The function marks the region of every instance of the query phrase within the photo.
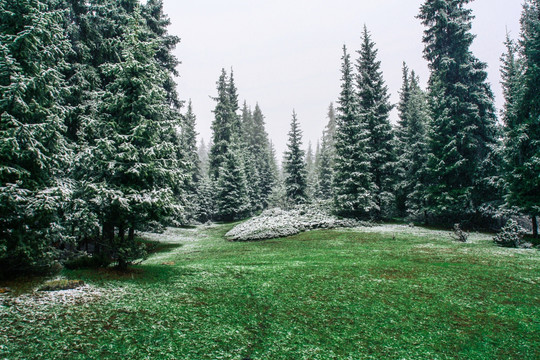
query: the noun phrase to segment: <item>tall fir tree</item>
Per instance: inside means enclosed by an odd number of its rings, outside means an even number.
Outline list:
[[[397,187],[398,193],[403,195],[403,214],[413,219],[425,219],[424,209],[425,203],[426,172],[425,167],[428,151],[427,126],[430,120],[427,99],[426,95],[419,85],[419,81],[414,71],[410,72],[404,66],[404,80],[408,85],[404,84],[402,88],[401,99],[399,106],[400,110],[400,120],[397,127],[398,161],[397,166],[398,182]]]
[[[225,156],[225,160],[220,169],[220,174],[215,187],[216,216],[218,220],[227,221],[231,221],[244,218],[250,214],[251,207],[248,190],[247,180],[245,174],[244,167],[242,163],[242,151],[238,141],[236,141]]]
[[[357,90],[359,106],[359,120],[364,123],[369,136],[370,160],[370,172],[373,177],[374,188],[373,193],[375,204],[374,213],[375,219],[390,218],[394,213],[395,156],[393,145],[393,130],[389,120],[389,114],[393,106],[389,103],[388,89],[384,82],[382,73],[380,69],[380,63],[377,59],[377,50],[365,25],[364,28],[361,48],[358,52],[359,56],[357,63]]]
[[[0,276],[5,272],[15,272],[48,265],[52,259],[53,243],[67,240],[64,236],[64,219],[62,215],[64,204],[69,198],[71,191],[66,180],[66,166],[70,160],[70,153],[64,138],[65,132],[64,123],[66,108],[63,100],[69,90],[61,71],[66,67],[65,56],[71,50],[62,26],[63,14],[50,8],[46,2],[35,0],[24,0],[18,1],[0,0],[0,220]]]
[[[98,97],[95,112],[87,121],[83,129],[85,145],[77,157],[79,175],[87,202],[95,207],[94,212],[99,214],[102,236],[111,251],[116,253],[119,268],[141,255],[134,239],[135,231],[173,224],[184,214],[185,194],[181,187],[185,180],[185,165],[176,150],[178,118],[167,103],[167,92],[164,87],[167,73],[156,60],[157,41],[150,36],[137,6],[122,36],[118,41],[122,44],[120,61],[103,65],[99,68],[110,81]]]
[[[306,194],[309,201],[313,200],[317,192],[318,176],[315,161],[316,160],[311,141],[309,141],[305,159],[306,165],[306,179],[307,183]]]
[[[356,217],[367,217],[375,205],[372,193],[374,185],[370,171],[370,158],[369,137],[364,124],[359,118],[358,98],[355,93],[353,71],[349,55],[345,46],[343,46],[341,90],[337,108],[335,146],[336,153],[333,182],[335,211],[340,215]]]
[[[333,190],[332,186],[334,174],[334,167],[336,154],[335,149],[336,125],[336,117],[333,103],[330,103],[328,110],[328,122],[323,133],[322,142],[320,149],[317,163],[318,181],[318,194],[323,200],[327,200],[333,198]]]
[[[210,177],[213,181],[217,181],[219,174],[219,170],[225,160],[226,155],[231,145],[236,120],[231,109],[230,90],[230,84],[225,69],[223,69],[217,83],[217,88],[218,96],[213,99],[217,102],[214,111],[214,119],[211,126],[213,131],[212,144],[209,155],[209,169]]]
[[[497,131],[492,92],[487,81],[486,63],[481,62],[472,54],[470,47],[474,38],[470,31],[473,17],[470,10],[465,7],[471,0],[427,0],[421,7],[419,17],[426,28],[423,39],[425,46],[424,55],[429,64],[431,75],[429,82],[429,94],[432,119],[429,127],[430,141],[430,152],[427,167],[429,182],[427,189],[427,210],[439,221],[447,223],[462,221],[482,222],[486,216],[481,211],[484,205],[494,200],[498,193],[490,184],[490,178],[494,175],[493,152],[497,142]]]
[[[294,204],[301,204],[307,202],[307,173],[305,159],[305,152],[301,149],[302,143],[302,133],[299,127],[297,116],[295,111],[293,111],[291,123],[291,128],[288,135],[287,150],[285,154],[284,164],[286,196],[288,200]]]
[[[507,169],[507,191],[506,200],[512,206],[518,207],[520,211],[531,216],[534,237],[538,237],[538,229],[537,218],[540,214],[540,140],[540,101],[539,97],[540,89],[540,0],[526,0],[523,7],[520,38],[521,56],[519,60],[514,57],[515,48],[508,43],[508,54],[505,59],[503,71],[503,81],[506,102],[504,115],[506,135],[505,142],[505,154]]]

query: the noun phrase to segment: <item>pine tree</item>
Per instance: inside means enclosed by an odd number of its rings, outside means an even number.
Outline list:
[[[338,114],[336,118],[336,126],[335,147],[336,153],[333,183],[335,208],[337,213],[344,216],[361,217],[366,217],[375,206],[372,194],[372,190],[374,186],[370,169],[370,155],[368,134],[364,125],[359,119],[358,100],[354,88],[352,67],[349,53],[344,45],[343,49],[342,66],[341,91],[338,103]]]
[[[213,99],[217,102],[214,111],[214,120],[212,124],[213,137],[209,155],[209,165],[210,177],[213,181],[217,181],[219,174],[219,170],[224,162],[232,141],[237,119],[233,113],[231,102],[230,93],[231,87],[226,73],[223,68],[217,84],[218,96]]]
[[[175,76],[179,76],[177,68],[180,63],[174,54],[174,50],[181,40],[176,36],[169,34],[167,29],[171,22],[168,16],[164,13],[163,4],[163,0],[147,0],[142,7],[142,14],[150,31],[150,33],[157,43],[157,47],[155,57],[161,67],[165,70],[166,76],[164,80],[163,87],[167,93],[167,103],[173,108],[178,110],[182,107],[182,103],[179,98],[176,88]]]
[[[297,116],[294,110],[293,112],[291,123],[291,129],[288,135],[289,136],[284,161],[285,181],[286,195],[288,200],[294,204],[299,204],[307,202],[307,175],[305,159],[305,152],[301,149],[302,141],[302,133],[299,127]]]
[[[306,193],[307,199],[311,201],[315,197],[317,190],[317,183],[318,183],[316,167],[315,162],[315,155],[312,146],[311,141],[309,141],[305,159],[306,167],[306,178],[307,184]]]
[[[420,87],[418,82],[418,78],[412,70],[411,74],[403,77],[410,83],[403,87],[407,89],[407,95],[402,97],[403,101],[400,105],[401,114],[402,118],[398,125],[399,143],[399,149],[398,168],[399,180],[398,187],[404,195],[404,208],[408,216],[414,219],[418,219],[423,213],[425,202],[426,173],[425,166],[427,161],[428,151],[427,126],[430,120],[429,115],[429,110],[426,95]]]
[[[201,163],[199,157],[197,145],[197,133],[195,129],[196,123],[196,116],[193,111],[192,103],[190,98],[181,130],[182,132],[181,136],[182,140],[180,145],[183,147],[183,151],[186,155],[187,164],[190,170],[192,180],[190,184],[196,184],[200,176],[200,172]]]
[[[242,162],[242,156],[240,147],[236,143],[226,155],[225,160],[219,171],[220,175],[215,188],[216,214],[218,219],[224,221],[231,221],[241,219],[249,215],[250,209],[250,202],[247,183]]]
[[[408,119],[407,108],[410,102],[410,88],[411,82],[409,70],[404,61],[402,69],[402,86],[399,93],[400,100],[397,106],[399,118],[395,131],[395,149],[398,160],[396,167],[396,188],[395,193],[397,214],[403,218],[406,214],[406,199],[408,189],[404,186],[407,180],[406,169],[406,165],[403,160],[407,147],[407,139]]]
[[[514,49],[509,44],[509,53],[504,64],[503,75],[506,102],[504,119],[506,128],[505,154],[508,170],[506,178],[507,184],[507,194],[506,199],[510,205],[518,207],[522,212],[531,216],[534,236],[538,237],[537,217],[540,216],[540,162],[540,102],[538,94],[540,93],[540,2],[536,0],[528,0],[524,3],[521,21],[521,34],[520,44],[522,51],[521,60],[517,62],[513,55]]]
[[[497,143],[497,132],[492,93],[487,82],[486,64],[481,62],[471,53],[470,48],[474,38],[470,31],[473,17],[470,10],[464,7],[471,0],[427,0],[421,7],[419,17],[426,28],[423,39],[425,44],[424,55],[428,61],[431,72],[429,83],[429,92],[432,120],[429,127],[430,143],[430,152],[427,168],[429,183],[427,190],[427,209],[437,220],[452,223],[468,218],[477,221],[482,221],[482,206],[496,197],[497,193],[490,185],[493,168],[492,154]]]
[[[177,135],[178,119],[167,103],[167,92],[164,87],[167,73],[156,60],[157,42],[148,35],[139,8],[136,8],[121,39],[122,49],[120,61],[101,65],[100,70],[111,80],[100,95],[93,116],[89,117],[84,129],[85,141],[84,150],[79,153],[77,163],[81,182],[87,202],[95,205],[94,213],[99,214],[103,238],[117,258],[119,267],[123,267],[141,254],[134,241],[134,232],[171,224],[184,215],[185,195],[182,185],[185,181],[185,162],[178,158],[177,144],[179,140]],[[115,239],[115,229],[119,231]]]
[[[263,208],[268,207],[268,200],[277,179],[277,170],[275,167],[275,160],[272,154],[267,132],[266,133],[264,117],[258,102],[253,113],[253,126],[252,139],[254,139],[253,143],[253,153],[257,161],[256,166],[260,177],[259,181],[260,199]]]
[[[322,144],[320,149],[317,163],[318,179],[318,194],[323,200],[327,200],[333,198],[333,190],[332,186],[334,174],[335,156],[336,158],[335,148],[336,118],[333,103],[330,103],[328,111],[328,122],[323,133]]]
[[[373,191],[375,205],[374,214],[377,219],[392,217],[394,204],[394,189],[395,177],[394,173],[395,157],[393,146],[393,130],[388,118],[392,107],[389,101],[388,89],[385,85],[380,67],[380,61],[377,61],[377,50],[365,25],[364,27],[363,40],[357,63],[357,90],[359,101],[359,120],[364,123],[369,136],[370,160],[370,172],[373,177],[374,186]]]
[[[52,10],[46,3],[38,0],[0,0],[0,199],[0,272],[15,272],[30,267],[47,266],[52,258],[53,242],[62,242],[66,240],[62,214],[64,203],[70,195],[70,189],[65,180],[65,171],[70,155],[64,137],[64,122],[66,113],[63,101],[68,89],[62,74],[65,65],[65,56],[70,50],[66,35],[62,28],[63,16],[61,12]]]

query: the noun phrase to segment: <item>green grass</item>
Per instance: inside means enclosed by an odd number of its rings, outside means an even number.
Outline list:
[[[246,243],[231,243],[223,240],[223,235],[233,225],[220,225],[214,228],[174,229],[160,237],[168,246],[128,273],[83,270],[63,272],[66,278],[82,280],[90,286],[70,302],[41,297],[55,294],[32,293],[15,298],[2,297],[0,309],[0,359],[268,359],[540,359],[540,253],[536,250],[503,249],[494,246],[489,236],[471,235],[469,243],[452,242],[445,232],[410,230],[406,227],[375,228],[364,231],[340,230],[307,232],[290,238]]]

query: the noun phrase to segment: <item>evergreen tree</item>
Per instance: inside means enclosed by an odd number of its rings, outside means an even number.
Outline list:
[[[141,255],[139,249],[135,246],[134,231],[172,224],[184,214],[185,196],[182,186],[185,182],[185,163],[178,157],[177,146],[178,138],[177,133],[178,119],[167,103],[167,91],[163,88],[167,74],[156,60],[157,42],[148,35],[139,8],[136,8],[119,42],[123,45],[120,61],[103,65],[99,68],[110,81],[99,95],[94,115],[88,118],[83,130],[85,146],[78,156],[78,172],[86,201],[96,207],[93,211],[99,215],[103,237],[112,253],[116,253],[119,267],[124,267],[131,261]],[[119,234],[115,239],[115,228]]]
[[[318,179],[318,194],[323,200],[327,200],[333,198],[333,190],[332,186],[334,174],[335,157],[336,157],[335,147],[336,121],[335,111],[333,103],[330,103],[328,111],[328,122],[323,133],[322,141],[322,145],[320,149],[317,163]]]
[[[318,175],[316,170],[315,157],[312,146],[311,141],[309,141],[305,159],[306,167],[306,174],[307,186],[306,191],[307,199],[311,200],[314,198],[317,191],[317,185],[318,181],[317,176]]]
[[[199,157],[197,145],[197,133],[195,129],[196,121],[196,116],[193,112],[192,104],[191,100],[189,100],[186,113],[184,117],[183,125],[181,129],[182,133],[182,140],[180,146],[182,146],[183,150],[186,155],[187,164],[190,170],[192,182],[190,183],[195,185],[200,177],[201,169],[200,171],[201,163]]]
[[[404,207],[407,215],[414,219],[419,218],[423,213],[425,202],[426,173],[425,169],[428,153],[427,126],[430,120],[429,115],[429,110],[426,95],[420,87],[418,81],[418,79],[413,70],[410,75],[404,76],[404,80],[408,81],[409,85],[402,87],[407,89],[407,95],[402,97],[403,101],[400,105],[401,117],[398,125],[399,143],[399,151],[398,166],[399,182],[397,187],[404,196]]]
[[[173,109],[181,109],[182,103],[179,99],[174,78],[175,76],[179,76],[177,68],[180,63],[176,56],[174,55],[174,51],[181,39],[168,33],[168,28],[171,22],[168,16],[164,13],[163,4],[163,0],[147,0],[142,9],[142,14],[150,31],[150,35],[157,41],[157,47],[155,57],[159,64],[165,71],[166,75],[164,79],[163,87],[167,93],[167,102]]]
[[[216,204],[216,214],[218,219],[224,221],[231,221],[241,219],[249,215],[250,209],[250,203],[247,182],[242,164],[242,160],[241,149],[236,143],[225,156],[225,161],[220,169],[220,175],[216,185],[216,194],[215,198]]]
[[[400,99],[398,106],[398,112],[399,118],[395,132],[395,149],[398,162],[396,165],[396,181],[397,181],[395,190],[396,204],[396,209],[399,216],[404,217],[407,209],[406,206],[407,188],[404,186],[407,180],[406,169],[406,164],[403,163],[404,154],[407,149],[407,137],[408,121],[407,108],[410,102],[410,88],[411,82],[409,70],[404,61],[402,69],[402,86],[399,93]]]
[[[365,25],[364,27],[363,40],[357,63],[357,92],[359,100],[359,120],[364,123],[369,136],[370,160],[370,172],[373,177],[374,188],[373,193],[375,203],[374,214],[377,219],[388,218],[392,215],[394,203],[394,189],[395,177],[394,173],[395,157],[393,146],[393,130],[388,118],[392,107],[389,101],[388,89],[384,83],[379,61],[377,61],[377,50]]]
[[[497,132],[492,93],[487,82],[486,64],[482,63],[471,53],[470,48],[474,38],[470,31],[473,17],[470,10],[464,7],[471,0],[427,0],[421,7],[419,17],[426,28],[423,39],[425,44],[424,55],[428,61],[431,72],[429,83],[429,94],[432,119],[429,127],[430,141],[430,151],[427,169],[429,184],[427,191],[427,209],[438,220],[451,223],[466,219],[481,221],[484,216],[481,211],[484,204],[493,200],[497,193],[490,184],[490,177],[494,175],[493,152],[497,142]]]
[[[205,143],[204,139],[201,139],[201,142],[198,148],[198,155],[200,166],[201,175],[202,174],[207,174],[208,176],[209,170],[209,159],[208,148],[206,144]]]
[[[227,74],[223,68],[217,84],[218,97],[214,98],[216,102],[216,106],[214,110],[214,120],[212,124],[213,137],[209,157],[209,164],[210,178],[216,182],[219,176],[219,171],[231,146],[233,137],[236,131],[239,131],[239,119],[236,113],[237,103],[231,100],[231,96],[235,96],[236,92],[233,81],[229,81]]]
[[[520,43],[522,51],[522,66],[514,59],[512,45],[509,46],[509,53],[504,64],[503,75],[506,104],[504,117],[506,128],[505,156],[508,169],[506,178],[507,184],[507,194],[506,199],[510,205],[518,207],[522,212],[531,216],[534,236],[538,236],[537,218],[540,214],[540,152],[540,100],[538,95],[540,91],[540,2],[536,0],[528,0],[524,3],[521,21],[521,36]]]
[[[342,66],[341,91],[338,103],[338,113],[336,121],[335,149],[336,153],[333,179],[334,201],[336,212],[341,215],[357,217],[366,217],[375,206],[372,194],[372,190],[374,186],[370,169],[370,154],[368,134],[364,125],[359,119],[358,100],[354,90],[352,66],[350,61],[350,57],[344,45],[343,49]]]
[[[286,196],[288,200],[294,204],[299,204],[307,202],[307,175],[305,159],[305,152],[301,149],[302,141],[302,133],[300,129],[295,111],[293,111],[291,123],[291,129],[288,135],[289,136],[287,146],[288,149],[285,154],[284,164]]]
[[[253,130],[252,134],[253,153],[257,161],[256,166],[260,177],[259,181],[260,199],[263,208],[268,207],[268,199],[271,193],[277,178],[277,171],[274,157],[271,151],[271,147],[265,127],[264,116],[258,103],[257,102],[253,115]]]
[[[62,207],[69,196],[70,190],[65,181],[65,170],[70,156],[64,137],[64,122],[66,114],[63,100],[67,92],[67,85],[61,73],[65,66],[65,55],[71,50],[62,26],[63,20],[62,13],[51,9],[46,2],[35,0],[0,0],[0,210],[0,272],[17,271],[36,266],[47,266],[52,258],[53,242],[63,242],[65,232],[63,228]]]

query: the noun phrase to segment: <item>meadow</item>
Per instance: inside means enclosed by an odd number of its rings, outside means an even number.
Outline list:
[[[183,229],[170,229],[164,234],[146,234],[147,241],[160,241],[159,251],[125,273],[109,270],[62,270],[62,278],[83,280],[86,285],[74,290],[43,292],[34,291],[36,285],[18,286],[8,283],[15,291],[0,295],[0,359],[353,359],[540,359],[540,254],[537,249],[510,249],[495,247],[489,234],[471,234],[467,243],[452,241],[449,232],[397,225],[310,231],[292,237],[256,242],[227,242],[223,237],[233,224]]]

